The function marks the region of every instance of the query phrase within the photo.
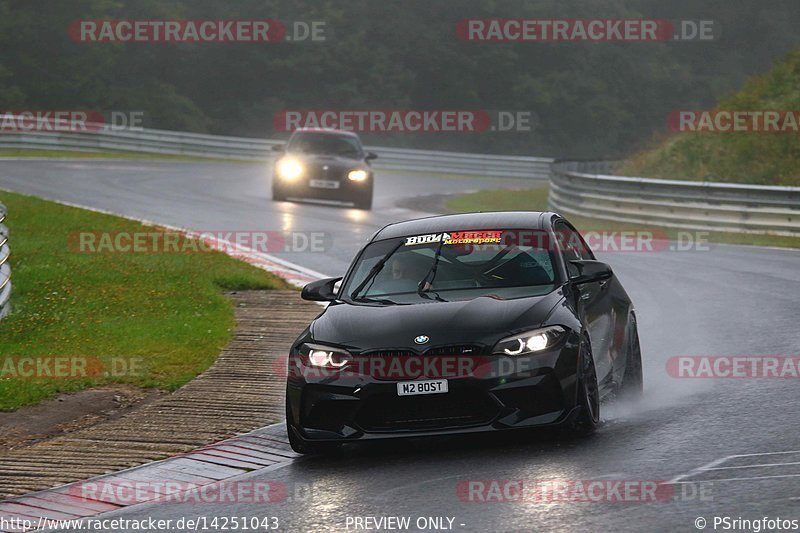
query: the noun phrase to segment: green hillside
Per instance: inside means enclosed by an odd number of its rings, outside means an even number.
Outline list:
[[[656,148],[635,155],[621,164],[617,171],[623,175],[642,176],[657,178],[800,186],[800,132],[789,129],[783,132],[679,132],[661,140]],[[749,79],[740,91],[721,100],[715,108],[721,110],[740,110],[757,111],[764,110],[793,111],[796,117],[800,112],[800,49],[791,52],[767,74]]]

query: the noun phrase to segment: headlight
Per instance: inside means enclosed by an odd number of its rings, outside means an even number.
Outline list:
[[[338,369],[344,367],[352,358],[351,354],[345,350],[337,348],[314,344],[303,344],[300,349],[300,354],[308,359],[310,366],[333,369]]]
[[[277,169],[277,173],[280,178],[287,180],[294,180],[301,176],[304,170],[302,165],[298,160],[291,158],[283,158],[278,162]]]
[[[367,179],[368,173],[364,170],[353,170],[348,173],[348,178],[353,181],[363,181]]]
[[[516,335],[503,339],[497,343],[493,351],[496,354],[515,356],[541,351],[556,345],[561,339],[567,330],[560,326],[550,326]]]

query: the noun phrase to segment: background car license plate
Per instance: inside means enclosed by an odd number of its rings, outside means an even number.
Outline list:
[[[435,394],[448,392],[448,380],[430,380],[428,381],[413,381],[397,383],[397,392],[399,396],[408,395]]]
[[[310,180],[310,187],[329,189],[338,189],[340,185],[339,181],[327,180]]]

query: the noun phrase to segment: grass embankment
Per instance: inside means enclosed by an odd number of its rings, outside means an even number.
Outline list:
[[[548,211],[547,200],[548,186],[529,189],[517,190],[506,189],[482,191],[462,195],[448,199],[445,203],[445,209],[455,212],[527,210],[534,211]],[[595,231],[611,232],[620,231],[651,231],[658,235],[665,235],[677,240],[679,232],[692,231],[641,224],[609,221],[596,218],[565,214],[569,221],[573,223],[580,232]],[[709,232],[699,237],[707,238],[708,242],[794,248],[800,248],[800,238],[779,236],[746,234],[721,232]]]
[[[784,132],[680,132],[661,139],[656,147],[630,157],[617,168],[615,172],[625,175],[667,179],[698,180],[724,182],[800,186],[800,133],[782,120],[780,124]],[[720,110],[771,111],[793,111],[796,116],[800,109],[800,49],[791,52],[767,74],[749,79],[740,91],[719,101],[716,108]]]
[[[77,232],[152,232],[158,229],[121,218],[66,206],[33,197],[0,191],[0,199],[8,208],[13,288],[12,313],[0,322],[0,410],[11,410],[49,398],[60,392],[75,391],[112,382],[175,390],[209,367],[232,336],[234,325],[233,307],[222,290],[285,288],[280,278],[218,252],[80,253],[75,242]],[[57,357],[76,367],[74,372],[68,369],[57,377],[42,377],[49,371],[44,366],[33,378],[20,376],[31,369],[22,362],[26,358],[52,362]],[[178,249],[192,249],[191,241],[181,241]]]

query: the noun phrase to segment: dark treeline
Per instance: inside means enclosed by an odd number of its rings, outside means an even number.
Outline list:
[[[535,116],[530,133],[364,135],[368,143],[431,148],[568,157],[619,157],[644,146],[654,133],[665,129],[667,115],[672,109],[710,107],[716,99],[738,88],[747,76],[766,72],[771,64],[796,45],[800,16],[797,0],[673,0],[541,1],[452,0],[298,0],[279,2],[264,0],[0,0],[0,108],[71,108],[144,111],[149,127],[257,137],[286,137],[273,131],[272,116],[281,109],[312,108],[356,109],[377,108],[528,110]],[[476,43],[457,40],[455,28],[459,19],[476,18],[643,18],[714,20],[714,41],[641,43]],[[81,19],[263,19],[325,21],[325,42],[266,44],[93,44],[72,42],[67,34],[70,22]]]

